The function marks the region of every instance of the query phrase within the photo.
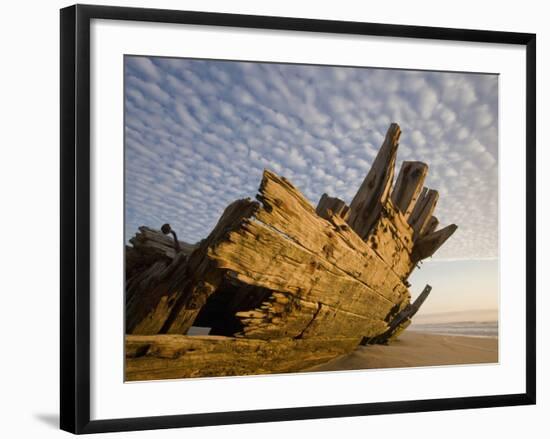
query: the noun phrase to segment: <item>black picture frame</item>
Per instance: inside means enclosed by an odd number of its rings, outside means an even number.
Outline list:
[[[60,16],[61,153],[60,157],[61,173],[61,274],[60,425],[62,429],[77,434],[151,429],[312,419],[316,418],[361,416],[379,414],[432,411],[536,404],[536,334],[535,329],[536,259],[536,173],[536,34],[352,22],[167,10],[81,5],[61,9]],[[123,419],[90,420],[90,132],[90,23],[92,19],[123,20],[264,29],[396,37],[521,45],[526,47],[526,144],[527,148],[526,247],[526,392],[516,394],[341,405],[144,417]]]

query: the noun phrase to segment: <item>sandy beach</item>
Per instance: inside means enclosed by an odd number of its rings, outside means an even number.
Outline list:
[[[494,338],[471,337],[428,334],[420,332],[406,331],[394,342],[390,345],[382,345],[360,346],[353,352],[345,356],[340,357],[318,366],[308,369],[308,371],[325,371],[404,367],[489,363],[498,363],[498,340]]]

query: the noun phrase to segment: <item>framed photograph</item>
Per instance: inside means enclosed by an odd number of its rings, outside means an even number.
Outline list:
[[[76,5],[61,10],[61,428],[74,433],[86,433],[535,404],[535,34],[165,10]]]

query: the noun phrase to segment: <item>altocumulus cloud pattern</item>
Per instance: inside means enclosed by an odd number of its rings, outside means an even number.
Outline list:
[[[169,222],[183,241],[195,242],[207,236],[228,203],[238,198],[255,196],[265,167],[289,179],[315,205],[324,192],[349,202],[368,171],[390,122],[398,122],[402,128],[397,167],[404,160],[424,160],[430,167],[426,185],[441,192],[437,212],[441,224],[456,223],[460,227],[451,240],[436,254],[437,259],[492,258],[498,255],[498,76],[494,75],[237,62],[126,56],[125,61],[125,187],[126,239],[130,238],[141,224],[157,228]]]

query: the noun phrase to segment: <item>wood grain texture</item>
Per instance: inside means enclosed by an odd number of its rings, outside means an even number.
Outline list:
[[[391,199],[394,205],[403,215],[406,220],[410,217],[422,190],[424,182],[428,172],[428,165],[422,162],[414,161],[404,161],[402,165],[392,193]]]
[[[272,373],[294,372],[323,363],[338,356],[351,352],[360,342],[360,337],[321,337],[295,340],[286,338],[271,340],[248,339],[231,337],[211,336],[159,335],[146,336],[137,335],[127,335],[125,344],[126,356],[125,381],[171,379],[218,376],[231,376]]]
[[[347,311],[352,311],[371,316],[380,316],[389,311],[394,303],[326,259],[293,241],[259,221],[250,220],[243,224],[241,228],[232,233],[228,240],[213,248],[208,255],[216,262],[219,269],[230,270],[232,276],[242,282],[277,291],[287,292],[298,297],[339,307]]]
[[[372,336],[384,332],[387,328],[387,323],[379,319],[368,318],[362,315],[344,311],[335,307],[318,302],[312,302],[298,298],[290,294],[280,293],[273,293],[259,308],[249,311],[240,312],[236,315],[242,319],[244,328],[242,333],[236,335],[247,337],[266,339],[285,337],[306,338],[336,334],[344,336],[353,336],[360,334]]]

